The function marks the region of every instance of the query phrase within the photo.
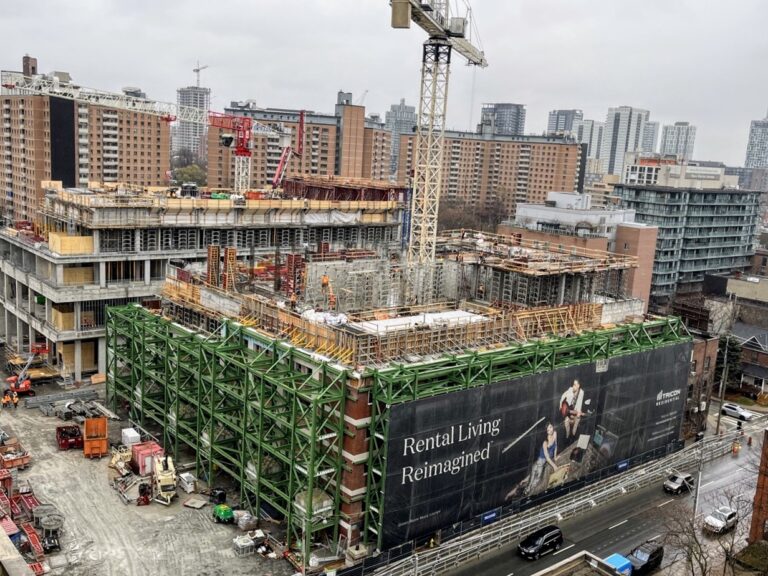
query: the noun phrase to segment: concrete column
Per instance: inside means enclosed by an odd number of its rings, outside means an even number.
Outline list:
[[[6,317],[6,313],[4,310],[3,312],[0,316],[0,338],[2,338],[6,340],[7,343],[7,330]]]
[[[103,262],[99,262],[99,268],[98,272],[99,280],[99,284],[100,288],[106,288],[106,262],[102,261]]]
[[[64,286],[64,266],[57,263],[55,273],[55,281],[58,286]]]
[[[557,300],[558,305],[563,305],[564,303],[566,283],[566,276],[564,273],[560,278],[560,284],[558,298],[558,302]]]
[[[35,332],[34,328],[30,325],[28,325],[28,338],[30,346],[30,351],[32,345],[35,341]]]
[[[581,283],[581,276],[577,275],[574,279],[574,285],[572,302],[580,302],[581,300],[579,293],[580,293]]]
[[[16,306],[19,311],[23,310],[22,303],[22,284],[19,280],[14,280],[15,284],[16,294],[16,303],[15,301]]]
[[[23,340],[24,336],[23,323],[20,317],[16,317],[16,329],[17,347],[17,351],[22,353],[23,349]]]
[[[97,364],[99,373],[106,373],[107,367],[107,346],[106,337],[100,337],[97,342]]]
[[[141,230],[136,228],[135,233],[135,245],[134,249],[137,253],[141,251]]]
[[[97,228],[92,231],[93,241],[93,254],[100,254],[100,232]]]
[[[77,339],[74,343],[74,381],[82,381],[82,357],[81,359],[82,350],[81,341]]]
[[[81,302],[74,302],[74,330],[79,331],[81,327]]]
[[[50,324],[52,324],[52,303],[50,299],[46,298],[45,309],[45,321]]]
[[[144,284],[148,286],[151,282],[151,260],[145,260],[144,263]]]

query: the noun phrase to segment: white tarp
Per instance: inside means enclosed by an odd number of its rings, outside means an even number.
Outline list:
[[[462,310],[452,310],[453,311],[423,313],[416,315],[351,323],[351,325],[374,334],[380,334],[403,330],[409,330],[421,325],[447,325],[454,326],[469,323],[481,322],[489,320],[485,316]]]
[[[355,211],[351,212],[334,210],[333,211],[311,212],[304,215],[304,222],[307,224],[351,224],[360,222],[361,218],[361,211]]]

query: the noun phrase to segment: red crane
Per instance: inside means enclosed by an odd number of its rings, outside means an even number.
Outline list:
[[[208,116],[209,125],[220,129],[229,131],[230,133],[221,135],[222,144],[228,147],[234,144],[235,164],[235,180],[233,189],[236,194],[242,194],[250,187],[251,159],[251,141],[253,122],[250,117],[229,115],[214,112],[210,112]]]
[[[299,114],[299,123],[298,128],[296,150],[290,144],[283,149],[272,183],[273,190],[278,188],[282,183],[287,171],[288,164],[293,154],[301,158],[303,151],[304,129],[305,111],[301,110]]]

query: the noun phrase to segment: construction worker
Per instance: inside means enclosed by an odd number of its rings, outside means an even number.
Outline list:
[[[5,409],[9,408],[11,400],[11,398],[8,390],[6,390],[2,399],[2,403],[3,409]]]
[[[332,293],[329,296],[329,309],[331,310],[335,310],[336,304],[336,295]]]
[[[296,292],[291,292],[290,299],[290,306],[292,310],[296,310],[297,304],[297,296]]]
[[[16,410],[18,406],[19,397],[17,392],[15,391],[13,391],[12,396],[12,400],[15,411]]]
[[[328,275],[324,273],[321,278],[321,289],[323,294],[327,293],[330,282],[329,276]]]

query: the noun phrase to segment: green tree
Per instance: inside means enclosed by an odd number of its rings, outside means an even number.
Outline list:
[[[194,182],[199,185],[202,186],[206,185],[207,181],[207,174],[201,167],[196,164],[191,164],[191,165],[174,169],[174,179],[180,184],[187,182]]]
[[[193,151],[187,148],[182,148],[172,156],[172,168],[176,169],[181,168],[195,164],[201,165],[196,155]]]

